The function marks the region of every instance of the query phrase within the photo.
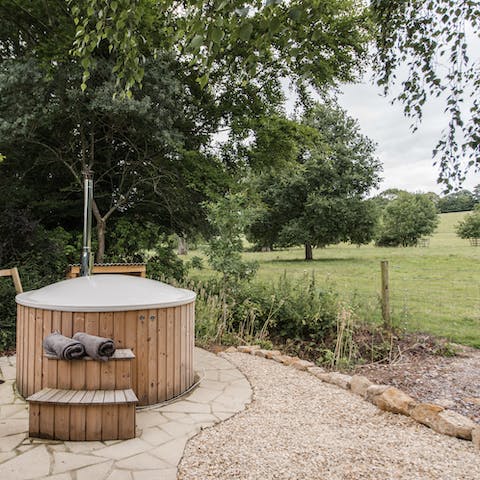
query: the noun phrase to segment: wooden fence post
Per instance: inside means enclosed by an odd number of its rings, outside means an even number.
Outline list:
[[[392,330],[391,318],[390,309],[389,284],[388,267],[388,261],[381,261],[381,292],[382,312],[382,316],[383,320],[384,328],[390,331]]]

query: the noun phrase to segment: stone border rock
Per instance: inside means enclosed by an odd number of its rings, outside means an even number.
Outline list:
[[[238,352],[250,354],[269,359],[311,374],[323,382],[335,385],[346,390],[350,390],[376,406],[381,410],[409,416],[417,422],[427,426],[438,433],[472,441],[476,448],[480,450],[480,425],[468,418],[453,411],[436,404],[418,402],[401,390],[389,385],[378,385],[373,383],[366,377],[359,375],[352,376],[336,372],[327,372],[313,363],[283,354],[277,350],[266,350],[254,345],[244,345],[237,347],[229,347],[225,352]]]

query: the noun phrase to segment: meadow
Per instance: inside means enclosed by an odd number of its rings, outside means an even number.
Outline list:
[[[305,262],[303,247],[267,252],[244,252],[245,259],[259,261],[259,268],[255,281],[264,282],[274,282],[284,273],[291,278],[314,274],[318,287],[328,286],[336,290],[344,302],[354,306],[359,318],[371,322],[381,322],[380,303],[380,260],[389,260],[390,292],[392,315],[395,325],[407,331],[423,332],[447,338],[451,341],[474,346],[480,348],[480,247],[471,247],[468,241],[457,238],[453,227],[466,214],[458,213],[440,214],[440,224],[427,247],[381,248],[370,245],[360,247],[344,244],[313,250],[314,261]],[[214,273],[206,266],[203,270],[193,270],[190,275],[196,279],[206,278]],[[201,254],[201,250],[189,252],[189,257]]]

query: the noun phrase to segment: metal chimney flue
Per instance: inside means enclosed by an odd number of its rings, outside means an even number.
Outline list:
[[[93,192],[93,172],[87,168],[84,172],[84,214],[83,237],[80,273],[80,276],[87,276],[91,275],[92,269],[91,239],[92,227],[92,214]]]

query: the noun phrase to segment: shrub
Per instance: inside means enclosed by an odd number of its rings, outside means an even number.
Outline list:
[[[320,342],[335,329],[338,310],[337,294],[331,290],[317,288],[314,277],[291,280],[285,274],[276,284],[268,284],[255,282],[238,284],[234,289],[224,290],[222,282],[213,280],[192,286],[198,292],[196,312],[196,328],[197,340],[205,342],[214,341],[228,343],[239,343],[249,341],[267,341],[271,339],[283,340],[290,338]]]
[[[64,278],[68,263],[77,260],[74,255],[79,252],[72,243],[74,239],[71,235],[60,227],[49,231],[32,219],[28,211],[24,210],[9,210],[0,213],[0,268],[18,267],[23,286],[26,291],[39,288]],[[13,348],[15,344],[16,308],[15,301],[15,292],[10,278],[3,278],[0,284],[0,351]]]
[[[383,212],[378,231],[376,241],[376,246],[415,246],[421,237],[432,234],[438,225],[438,218],[435,205],[429,196],[425,194],[413,194],[406,192],[400,192],[396,198],[388,203]]]
[[[465,216],[463,220],[458,223],[455,228],[456,233],[460,238],[465,239],[480,238],[480,206],[477,206],[472,213]]]
[[[201,257],[197,256],[194,256],[187,262],[186,267],[188,269],[195,269],[202,270],[204,267],[203,260]]]
[[[183,280],[186,273],[186,268],[183,262],[176,254],[172,243],[169,242],[163,245],[158,245],[155,247],[154,254],[150,257],[144,257],[146,261],[147,275],[150,278],[156,280],[161,280],[167,278],[171,278],[178,281]]]

